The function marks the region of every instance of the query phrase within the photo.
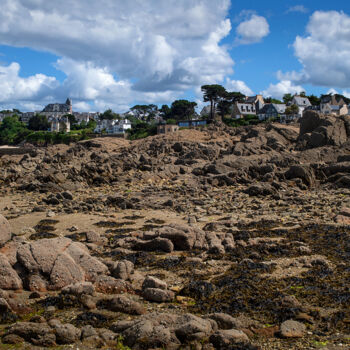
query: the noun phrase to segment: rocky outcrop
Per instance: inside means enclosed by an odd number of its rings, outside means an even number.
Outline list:
[[[11,229],[9,224],[5,217],[0,214],[0,247],[2,246],[11,239]]]
[[[335,146],[339,146],[347,142],[348,138],[350,135],[347,131],[349,120],[342,117],[328,116],[323,115],[315,111],[306,111],[300,121],[300,131],[298,143],[299,148],[311,148],[329,145]]]

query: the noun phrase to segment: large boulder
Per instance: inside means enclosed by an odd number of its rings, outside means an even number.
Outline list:
[[[315,111],[306,111],[300,121],[299,147],[304,148],[312,148],[330,145],[339,146],[347,142],[347,126],[345,123],[344,118],[332,116],[326,116]]]
[[[0,247],[2,246],[11,239],[11,230],[10,225],[4,216],[0,214]]]
[[[57,290],[74,283],[88,281],[95,282],[98,277],[108,272],[107,266],[102,263],[97,259],[91,256],[85,246],[66,238],[57,238],[53,239],[43,239],[30,243],[25,243],[18,248],[17,253],[17,260],[24,268],[28,272],[26,276],[28,284],[31,284],[31,290],[35,290],[35,283],[30,283],[32,276],[36,276],[36,281],[38,277],[44,282],[48,276],[47,284],[49,289]],[[38,290],[42,290],[44,283],[39,283]]]
[[[9,262],[6,256],[2,254],[0,254],[0,287],[1,289],[10,290],[17,290],[22,288],[22,282],[17,273],[12,267]]]

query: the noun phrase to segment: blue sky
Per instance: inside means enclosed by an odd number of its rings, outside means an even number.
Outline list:
[[[118,112],[123,112],[136,103],[170,104],[174,99],[183,98],[194,100],[202,107],[200,85],[218,83],[233,91],[241,91],[246,94],[257,93],[280,98],[287,92],[294,93],[305,90],[309,94],[318,94],[334,91],[350,95],[350,49],[350,1],[338,0],[329,1],[255,0],[238,1],[220,0],[158,0],[140,1],[104,0],[104,6],[100,6],[93,0],[85,0],[52,2],[43,0],[0,0],[2,10],[0,16],[0,109],[17,108],[24,110],[40,110],[46,103],[64,101],[69,95],[73,100],[73,109],[83,111],[113,109]]]

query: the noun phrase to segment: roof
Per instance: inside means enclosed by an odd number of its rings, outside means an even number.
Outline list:
[[[310,106],[311,104],[308,98],[306,97],[298,96],[294,96],[293,98],[293,102],[294,101],[296,105],[301,106]]]
[[[285,113],[286,105],[284,104],[273,104],[269,103],[271,104],[266,104],[261,108],[259,112],[260,114],[264,114],[268,112],[268,111],[271,107],[275,109],[276,112],[280,114],[281,113]]]
[[[272,104],[275,109],[276,109],[277,113],[285,113],[286,108],[286,104]]]

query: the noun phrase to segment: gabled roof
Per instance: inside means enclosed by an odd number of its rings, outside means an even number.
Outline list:
[[[310,106],[311,104],[308,98],[306,97],[298,96],[294,96],[293,99],[294,103],[297,105],[301,107],[304,106]]]
[[[284,104],[272,104],[275,109],[276,109],[277,113],[285,113],[286,107],[286,105]]]

